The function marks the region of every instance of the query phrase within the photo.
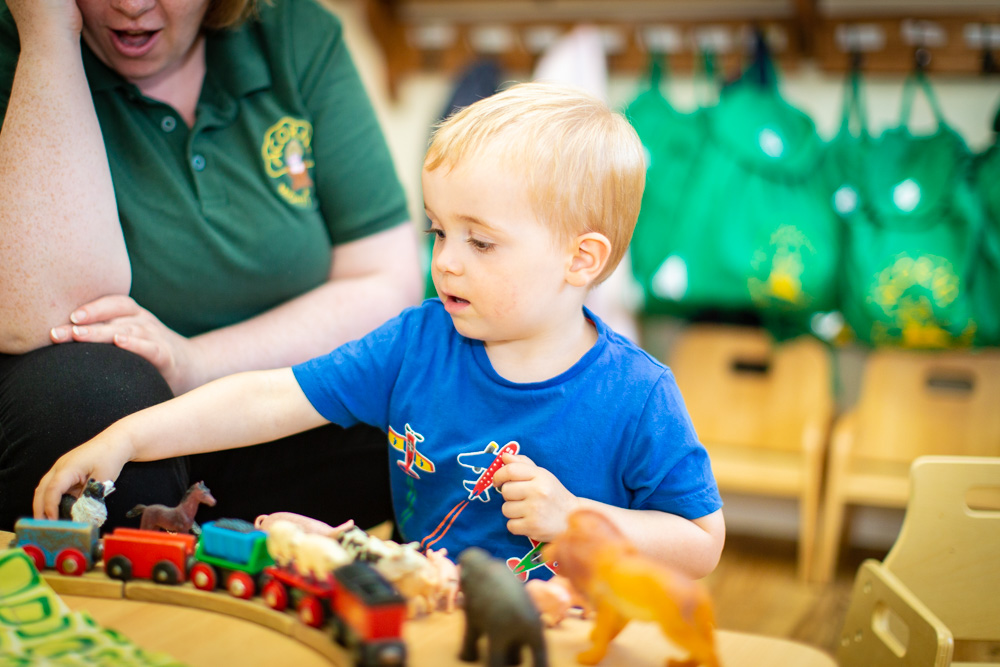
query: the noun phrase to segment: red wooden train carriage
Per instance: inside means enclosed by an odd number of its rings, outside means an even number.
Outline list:
[[[113,533],[104,537],[104,561],[106,574],[111,578],[127,581],[133,578],[150,579],[158,583],[175,584],[186,580],[197,539],[194,535],[126,528],[116,528]]]

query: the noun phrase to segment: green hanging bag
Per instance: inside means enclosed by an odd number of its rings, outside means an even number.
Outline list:
[[[847,216],[854,212],[860,204],[861,177],[866,159],[872,150],[874,141],[868,129],[866,111],[862,93],[861,71],[855,67],[850,71],[845,79],[841,122],[838,132],[827,145],[823,165],[823,170],[828,180],[828,187],[831,194],[830,205],[839,216]]]
[[[978,252],[970,290],[972,302],[973,317],[977,325],[975,343],[982,346],[1000,346],[1000,140],[977,158],[974,170],[974,185],[976,193],[983,206],[985,217],[982,243],[978,244]],[[998,113],[996,126],[1000,126],[1000,113]]]
[[[969,152],[962,138],[946,124],[927,79],[920,71],[906,78],[899,127],[885,131],[864,158],[859,206],[846,215],[842,309],[845,320],[860,341],[876,346],[886,345],[929,349],[970,346],[977,328],[970,309],[968,286],[983,215],[968,178]],[[908,129],[909,113],[917,86],[924,91],[939,126],[934,134],[915,136]]]
[[[640,137],[647,154],[646,184],[640,211],[630,247],[632,272],[642,289],[643,299],[642,311],[647,314],[668,314],[682,316],[686,314],[683,306],[669,297],[655,281],[658,270],[675,247],[678,230],[677,210],[687,175],[704,140],[703,123],[698,112],[683,113],[676,110],[662,93],[665,62],[662,56],[654,55],[651,59],[648,87],[629,103],[624,112]],[[706,57],[706,69],[711,77],[710,58]]]
[[[825,148],[810,117],[781,99],[773,73],[765,84],[745,79],[723,90],[718,105],[705,111],[706,142],[684,185],[678,214],[679,232],[673,253],[662,263],[660,281],[669,287],[668,295],[690,309],[713,312],[718,317],[740,319],[747,312],[755,313],[776,335],[783,338],[807,331],[813,313],[830,310],[835,302],[835,274],[839,249],[838,220],[829,207],[829,185],[821,169]]]

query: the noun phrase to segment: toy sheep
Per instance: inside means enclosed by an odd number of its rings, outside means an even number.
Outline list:
[[[438,569],[430,563],[427,557],[417,551],[415,544],[400,545],[373,563],[373,567],[398,589],[397,590],[407,599],[408,616],[411,618],[428,613],[433,610],[438,588]]]
[[[336,540],[322,535],[305,533],[294,544],[295,558],[295,568],[301,575],[310,576],[317,581],[324,581],[332,574],[333,570],[353,561],[347,553]]]
[[[279,566],[289,568],[295,557],[298,543],[305,535],[303,529],[298,525],[289,521],[280,520],[272,522],[267,531],[267,548],[270,555]]]

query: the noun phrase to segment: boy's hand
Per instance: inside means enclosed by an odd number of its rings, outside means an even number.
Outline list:
[[[505,499],[501,512],[508,518],[507,527],[512,534],[523,535],[539,541],[550,541],[565,531],[567,524],[567,516],[578,507],[579,499],[568,491],[551,472],[538,466],[528,456],[504,454],[503,458],[504,464],[494,475],[493,484]]]
[[[33,513],[35,518],[57,519],[61,497],[65,493],[79,493],[90,478],[101,480],[117,480],[122,468],[129,460],[129,448],[124,440],[107,437],[104,434],[74,449],[62,456],[42,478],[36,489],[33,501]]]

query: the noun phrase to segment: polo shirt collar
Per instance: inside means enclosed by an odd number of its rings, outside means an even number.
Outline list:
[[[263,50],[258,42],[261,37],[251,21],[238,29],[208,33],[206,45],[207,77],[212,77],[215,83],[237,100],[247,94],[271,87],[271,73]],[[107,91],[118,87],[129,88],[138,93],[137,88],[99,60],[87,45],[81,40],[84,67],[90,87],[94,92]]]

